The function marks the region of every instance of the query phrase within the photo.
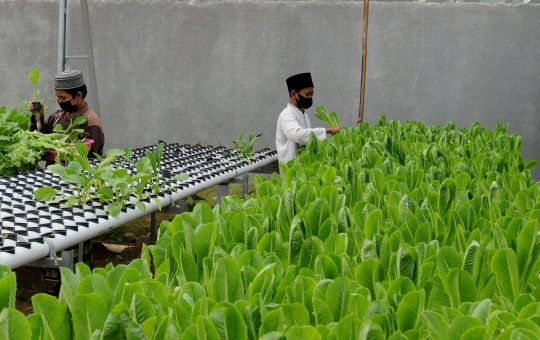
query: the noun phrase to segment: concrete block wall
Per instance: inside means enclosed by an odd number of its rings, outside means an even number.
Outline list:
[[[262,134],[255,147],[274,146],[276,119],[288,100],[285,79],[292,74],[311,71],[315,84],[314,107],[324,103],[329,110],[337,111],[344,125],[356,124],[359,103],[363,1],[149,1],[89,0],[90,16],[101,117],[106,135],[106,148],[139,147],[160,141],[231,145],[241,132]],[[459,127],[467,127],[476,120],[492,129],[498,121],[511,123],[510,132],[524,136],[524,158],[540,160],[540,26],[535,26],[540,19],[540,4],[505,4],[453,3],[433,4],[406,2],[371,2],[370,7],[365,121],[375,122],[383,111],[389,118],[421,120],[429,124],[443,124],[455,119]],[[44,95],[54,95],[52,80],[56,72],[58,28],[58,0],[0,0],[0,105],[14,106],[32,95],[32,87],[26,76],[33,67],[41,70],[43,76],[39,85]],[[67,55],[85,54],[80,16],[79,1],[69,0],[68,5],[68,34]],[[68,62],[68,68],[87,70],[85,61],[77,60]],[[323,126],[312,116],[315,108],[308,110],[314,125]],[[540,169],[536,169],[535,177],[540,180]]]

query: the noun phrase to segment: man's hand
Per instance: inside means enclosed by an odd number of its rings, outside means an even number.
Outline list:
[[[40,109],[38,110],[34,110],[34,101],[29,101],[28,104],[28,110],[33,113],[35,114],[38,113],[42,115],[44,114],[44,107],[42,103],[43,102],[35,102],[40,104]]]
[[[32,112],[36,123],[37,129],[39,132],[41,129],[42,122],[44,118],[44,107],[42,103],[40,101],[40,106],[39,110],[35,110],[34,107],[34,101],[29,101],[28,104],[28,108],[30,112]]]
[[[342,126],[339,125],[331,127],[325,129],[327,134],[331,134],[333,135],[340,132],[342,130]]]

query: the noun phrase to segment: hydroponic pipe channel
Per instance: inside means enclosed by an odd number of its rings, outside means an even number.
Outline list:
[[[150,214],[158,210],[158,203],[151,199],[147,199],[143,202],[146,207],[145,213],[134,206],[137,201],[133,196],[126,204],[126,208],[115,219],[107,213],[107,206],[94,199],[91,206],[75,207],[65,207],[58,203],[45,204],[34,200],[32,192],[45,185],[60,190],[68,186],[60,181],[60,177],[46,170],[36,170],[9,177],[0,178],[0,227],[2,234],[0,245],[0,264],[4,264],[13,269],[49,256],[50,249],[45,240],[52,242],[55,252],[60,251],[95,237],[143,216]],[[240,160],[223,147],[199,146],[181,146],[168,144],[163,154],[161,170],[169,177],[186,171],[189,175],[188,180],[180,182],[173,179],[167,189],[156,197],[164,207],[208,188],[276,161],[277,157],[276,152],[267,149],[255,152],[252,164]],[[132,159],[134,163],[148,151],[155,151],[155,145],[134,150]],[[134,173],[135,169],[123,162],[123,166],[129,173]],[[121,165],[119,160],[115,165]]]

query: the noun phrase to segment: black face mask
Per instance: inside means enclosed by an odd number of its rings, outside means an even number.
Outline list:
[[[62,102],[58,102],[59,105],[63,111],[71,113],[75,111],[76,109],[76,105],[71,104],[71,100],[67,100],[69,101]]]
[[[313,102],[313,99],[304,97],[299,93],[298,92],[298,97],[296,100],[298,106],[304,109],[308,109],[312,106]]]

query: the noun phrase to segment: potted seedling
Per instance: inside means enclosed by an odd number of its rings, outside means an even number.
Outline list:
[[[37,84],[40,80],[40,73],[38,69],[33,69],[29,74],[28,78],[33,85],[33,101],[31,111],[34,115],[38,131],[41,131],[41,118],[43,117],[46,107],[44,107],[42,112],[42,99],[38,99],[38,96],[40,92],[37,88]],[[45,99],[49,99],[54,102],[51,97],[47,96],[42,98]]]

